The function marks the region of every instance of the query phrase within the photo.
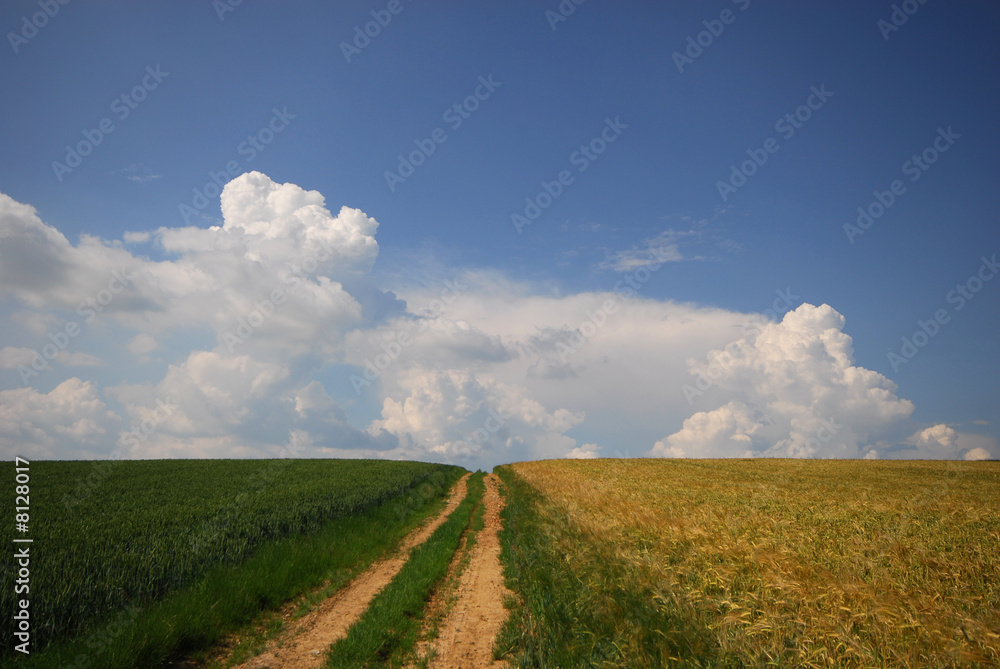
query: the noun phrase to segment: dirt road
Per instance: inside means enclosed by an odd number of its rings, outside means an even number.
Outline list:
[[[308,669],[320,666],[325,652],[331,644],[345,635],[350,627],[367,609],[372,600],[395,576],[407,561],[411,550],[426,541],[457,507],[466,496],[468,473],[451,490],[446,508],[436,517],[407,536],[394,556],[377,561],[343,588],[300,619],[290,624],[277,638],[270,640],[264,653],[240,665],[238,669]]]
[[[492,474],[486,477],[484,528],[480,531],[468,565],[460,577],[455,605],[443,622],[435,646],[436,653],[429,669],[478,669],[484,667],[505,667],[505,663],[492,661],[492,644],[508,613],[503,604],[505,597],[511,593],[505,586],[500,559],[500,547],[498,535],[501,524],[499,516],[503,503],[498,488],[498,478]]]

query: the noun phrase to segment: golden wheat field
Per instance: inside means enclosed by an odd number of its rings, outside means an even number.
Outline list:
[[[546,527],[563,558],[577,574],[598,574],[606,564],[626,565],[619,588],[651,593],[649,607],[671,607],[710,631],[711,643],[733,664],[795,666],[951,666],[1000,664],[1000,462],[729,460],[600,460],[531,461],[510,466],[516,476],[542,494],[539,515],[552,521]],[[601,593],[595,593],[589,609],[601,609]],[[587,541],[572,540],[569,532],[581,533]]]

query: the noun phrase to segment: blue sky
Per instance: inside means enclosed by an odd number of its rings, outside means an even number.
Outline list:
[[[422,457],[477,464],[522,458],[627,454],[997,457],[999,282],[989,281],[959,310],[948,294],[1000,251],[994,201],[1000,134],[995,129],[999,8],[990,3],[241,3],[220,15],[220,3],[8,2],[0,12],[0,193],[38,213],[7,211],[0,257],[0,407],[7,404],[7,424],[0,424],[0,444],[46,457],[266,456],[270,442],[251,443],[256,433],[285,444],[306,443],[310,454]],[[301,307],[302,323],[280,314],[259,329],[264,335],[232,352],[223,343],[256,294],[268,294],[283,261],[314,252],[310,224],[331,231],[343,205],[377,221],[377,253],[355,246],[336,267],[328,262],[307,278],[314,293]],[[17,370],[47,342],[46,335],[78,317],[72,307],[106,283],[112,257],[139,276],[44,372],[26,379]],[[298,247],[271,254],[251,238],[261,216],[251,203],[288,183],[284,198],[302,204],[318,190],[331,216],[272,228],[288,231]],[[570,337],[624,276],[651,263],[650,248],[668,257],[569,360],[558,357],[560,337]],[[426,321],[429,335],[356,393],[350,379],[373,354],[363,342]],[[745,335],[751,351],[696,401],[685,401],[699,361]],[[121,437],[153,411],[155,400],[188,388],[199,411],[185,407],[156,423],[138,448],[124,449]],[[235,411],[251,378],[227,385],[207,371],[266,366],[273,382],[245,412]],[[789,291],[798,319],[779,321],[766,336],[744,326],[776,300],[776,291]],[[517,232],[511,218],[565,171],[573,178],[531,224]],[[900,353],[902,338],[943,309],[946,320],[908,362],[892,364],[888,353]],[[863,235],[844,232],[897,178],[905,189]],[[412,174],[390,188],[385,174],[434,136],[446,137]],[[236,213],[224,220],[210,174],[233,169],[223,182],[255,170],[268,180],[237,181],[227,189]],[[105,117],[114,129],[71,172],[55,172]],[[55,229],[69,245],[40,253],[35,263],[13,242],[32,229],[35,244]],[[719,185],[751,152],[768,159],[723,199]],[[451,280],[467,286],[456,301],[420,321],[420,311]],[[340,418],[305,417],[301,410],[272,414],[308,389],[317,406]],[[915,180],[903,169],[937,140],[946,150]],[[58,434],[24,416],[48,416],[56,404],[75,406]],[[365,45],[344,56],[357,28],[390,18]],[[496,411],[511,418],[479,443],[467,438]],[[314,309],[330,299],[324,276],[358,309]],[[817,439],[818,421],[840,414],[850,427]],[[122,95],[148,82],[124,118]],[[592,161],[579,148],[615,136]],[[303,334],[302,347],[284,345],[282,326]],[[675,54],[705,43],[680,69]],[[853,341],[846,362],[835,355],[845,335]],[[794,133],[775,123],[799,111]],[[882,377],[853,382],[858,368]]]

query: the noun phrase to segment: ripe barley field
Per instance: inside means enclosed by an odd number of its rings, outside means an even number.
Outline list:
[[[519,601],[499,640],[498,652],[519,667],[620,667],[698,666],[869,667],[997,666],[1000,662],[1000,462],[734,460],[601,460],[526,461],[497,469],[508,490],[503,547],[508,577]]]

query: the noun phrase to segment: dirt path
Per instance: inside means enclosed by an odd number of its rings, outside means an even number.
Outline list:
[[[270,640],[264,653],[240,665],[237,669],[302,669],[320,667],[327,647],[346,634],[351,625],[363,614],[376,594],[391,581],[407,561],[410,551],[427,540],[463,500],[466,494],[468,473],[451,490],[446,508],[434,519],[413,531],[402,541],[395,555],[375,562],[365,571],[331,597],[320,604],[311,612],[291,624],[275,639]]]
[[[498,533],[501,526],[499,515],[503,502],[498,489],[498,478],[492,474],[486,477],[484,528],[480,531],[468,565],[460,577],[455,605],[443,622],[435,646],[436,653],[429,669],[478,669],[484,667],[504,667],[505,663],[492,661],[492,644],[508,614],[503,604],[505,597],[511,593],[505,586],[500,559],[500,547]]]

